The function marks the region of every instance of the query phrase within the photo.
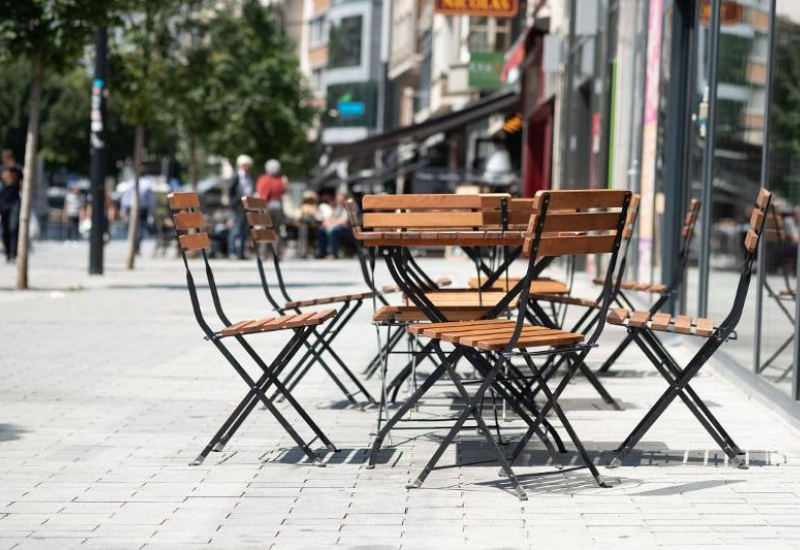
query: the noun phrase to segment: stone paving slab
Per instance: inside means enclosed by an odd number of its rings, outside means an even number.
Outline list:
[[[665,388],[663,381],[636,350],[626,352],[613,374],[602,379],[624,410],[611,410],[582,379],[571,385],[564,394],[563,407],[612,488],[599,488],[585,469],[556,474],[541,444],[531,443],[517,466],[531,500],[520,503],[500,476],[480,435],[464,430],[421,489],[409,491],[403,485],[417,476],[445,433],[443,429],[399,430],[390,437],[374,471],[364,467],[377,411],[351,408],[318,368],[298,388],[297,397],[342,451],[323,454],[326,468],[312,467],[267,412],[257,409],[222,453],[213,453],[201,467],[188,465],[247,389],[202,336],[191,313],[180,262],[144,255],[136,272],[122,270],[123,246],[108,246],[108,273],[103,279],[85,276],[86,247],[39,244],[31,265],[34,291],[23,293],[0,290],[0,527],[0,548],[378,548],[395,549],[579,547],[606,548],[800,548],[800,434],[711,371],[702,373],[694,386],[748,455],[750,470],[733,470],[689,411],[679,403],[669,409],[619,470],[604,470],[611,452]],[[354,261],[286,262],[289,291],[299,299],[363,289]],[[269,315],[252,262],[214,261],[226,314],[235,319]],[[359,372],[376,350],[375,329],[369,324],[369,303],[337,341],[337,350]],[[414,418],[456,413],[461,408],[451,384],[438,384]],[[421,259],[429,273],[464,283],[474,269],[468,262]],[[617,327],[608,327],[589,363],[597,366],[624,334]],[[269,358],[285,343],[285,335],[269,334],[249,338],[260,354]],[[510,415],[502,424],[503,437],[513,441],[525,426]],[[683,357],[691,346],[673,339],[673,352]],[[301,419],[282,403],[289,420],[303,431]],[[13,281],[12,268],[2,265],[0,281]],[[573,451],[563,461],[578,466],[579,460]],[[379,383],[372,379],[367,388],[377,396]],[[582,281],[577,292],[592,290]]]

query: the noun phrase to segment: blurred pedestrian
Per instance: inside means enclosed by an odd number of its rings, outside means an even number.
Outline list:
[[[258,178],[256,185],[256,195],[261,198],[267,201],[267,208],[272,219],[274,229],[278,237],[276,247],[279,257],[282,252],[282,243],[283,239],[285,218],[283,207],[283,197],[286,187],[286,178],[281,175],[281,165],[279,161],[275,159],[270,159],[265,164],[265,173]]]
[[[320,216],[320,226],[318,230],[317,253],[317,258],[329,257],[334,258],[338,258],[340,246],[343,237],[350,229],[348,216],[346,208],[347,196],[345,192],[339,191],[336,196],[335,201],[331,201],[330,195],[326,195],[326,199],[322,201],[319,208]]]
[[[229,257],[245,258],[246,240],[248,228],[246,217],[241,202],[242,197],[254,196],[255,187],[252,175],[253,160],[249,155],[238,155],[236,162],[236,172],[228,185],[228,195],[233,216],[233,220],[228,237],[228,251]]]
[[[73,186],[65,198],[63,214],[63,218],[67,225],[67,239],[71,241],[76,241],[80,240],[80,223],[85,210],[85,204],[80,190],[77,186]]]
[[[139,255],[144,233],[148,227],[151,216],[155,209],[155,196],[152,187],[153,182],[151,177],[141,177],[139,181],[139,221],[135,238],[135,254]],[[133,205],[133,200],[135,187],[132,184],[123,195],[120,202],[121,210],[125,212],[128,216],[135,215],[131,212]]]
[[[21,203],[20,196],[20,189],[22,181],[22,171],[19,167],[12,151],[4,149],[0,155],[0,226],[2,230],[2,236],[7,262],[12,262],[16,259],[18,239],[20,210]]]

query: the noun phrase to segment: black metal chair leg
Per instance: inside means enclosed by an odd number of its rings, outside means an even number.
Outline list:
[[[428,377],[398,410],[383,426],[373,441],[370,451],[368,460],[367,469],[374,468],[375,459],[385,438],[391,430],[402,418],[441,377],[445,371],[444,365],[439,365]]]
[[[625,338],[614,350],[597,371],[599,373],[604,373],[608,371],[621,355],[627,348],[633,340],[629,333]]]

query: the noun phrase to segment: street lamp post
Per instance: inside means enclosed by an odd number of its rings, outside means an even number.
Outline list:
[[[91,166],[90,171],[92,204],[91,219],[89,273],[103,275],[103,251],[106,220],[105,211],[105,148],[104,133],[105,103],[107,88],[107,30],[103,28],[97,30],[95,57],[95,73],[92,85],[92,93],[90,122],[91,126],[90,140],[91,154]]]

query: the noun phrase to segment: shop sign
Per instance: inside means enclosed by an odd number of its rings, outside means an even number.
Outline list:
[[[519,8],[519,0],[434,0],[434,11],[439,14],[456,16],[463,15],[485,17],[510,18],[517,16]]]
[[[724,0],[720,7],[720,19],[721,25],[735,25],[743,22],[743,8],[738,2],[731,0]],[[711,0],[704,0],[701,6],[699,17],[701,25],[709,26],[711,21],[712,13],[712,7]]]
[[[470,88],[477,90],[496,90],[500,88],[501,84],[501,75],[504,65],[504,54],[501,52],[471,52],[468,70],[468,84]]]

